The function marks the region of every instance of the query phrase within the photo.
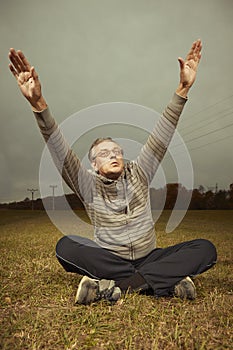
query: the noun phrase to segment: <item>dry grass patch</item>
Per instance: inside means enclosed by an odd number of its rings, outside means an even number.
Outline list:
[[[54,250],[55,244],[61,235],[51,223],[44,212],[2,211],[0,215],[1,279],[1,349],[8,350],[44,349],[48,350],[95,349],[117,349],[122,350],[159,349],[163,350],[180,349],[230,349],[233,343],[232,326],[232,307],[233,303],[232,278],[232,211],[193,211],[188,213],[180,226],[171,234],[163,233],[169,212],[164,212],[157,224],[157,241],[159,246],[165,246],[185,240],[202,237],[212,240],[217,246],[219,257],[216,267],[196,278],[198,297],[195,301],[182,301],[176,298],[159,298],[136,294],[126,295],[114,306],[103,301],[87,306],[75,306],[73,299],[81,276],[65,273],[56,260]]]

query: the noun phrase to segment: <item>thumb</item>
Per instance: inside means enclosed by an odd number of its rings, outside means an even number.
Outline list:
[[[184,67],[185,63],[185,62],[181,57],[178,57],[178,59],[181,71]]]
[[[31,67],[30,72],[32,77],[36,80],[38,79],[38,74],[36,72],[34,67]]]

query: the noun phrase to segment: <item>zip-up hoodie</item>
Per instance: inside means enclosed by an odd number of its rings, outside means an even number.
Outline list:
[[[41,112],[34,112],[42,134],[48,146],[54,161],[63,178],[73,192],[77,194],[84,204],[87,213],[94,227],[94,238],[97,244],[126,259],[134,260],[147,255],[155,248],[155,238],[154,223],[152,217],[150,203],[149,186],[167,149],[175,130],[180,115],[187,99],[174,94],[172,99],[164,111],[141,151],[136,159],[125,164],[122,174],[117,180],[112,180],[86,169],[65,140],[57,124],[51,114],[49,108]]]

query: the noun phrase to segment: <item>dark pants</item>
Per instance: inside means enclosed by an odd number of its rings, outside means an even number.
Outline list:
[[[133,261],[124,259],[99,246],[94,242],[88,239],[77,236],[64,236],[58,242],[56,248],[56,254],[59,261],[66,271],[88,276],[97,279],[111,279],[117,282],[124,280],[133,276],[137,272],[142,276],[153,291],[156,296],[166,296],[170,295],[176,284],[185,277],[198,275],[212,267],[216,263],[217,255],[215,247],[210,241],[202,239],[197,239],[181,243],[165,248],[156,248],[146,256]]]

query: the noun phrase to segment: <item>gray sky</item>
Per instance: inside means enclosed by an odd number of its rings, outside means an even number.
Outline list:
[[[232,85],[233,77],[232,61],[233,53],[233,0],[169,0],[114,0],[39,0],[1,0],[0,5],[0,85],[1,89],[0,102],[1,109],[0,166],[0,202],[5,202],[24,199],[28,195],[27,188],[38,188],[38,178],[39,166],[44,144],[27,101],[21,96],[14,79],[8,70],[8,52],[10,47],[21,49],[36,68],[42,82],[44,95],[56,119],[60,123],[75,112],[96,104],[118,101],[133,103],[149,107],[161,113],[177,87],[179,76],[177,56],[184,57],[195,39],[201,38],[203,42],[203,55],[196,82],[189,94],[189,99],[179,124],[178,130],[187,144],[193,164],[194,172],[194,185],[214,186],[218,183],[219,188],[228,188],[233,181],[233,89]],[[176,182],[177,177],[168,155],[163,164],[168,182]]]

